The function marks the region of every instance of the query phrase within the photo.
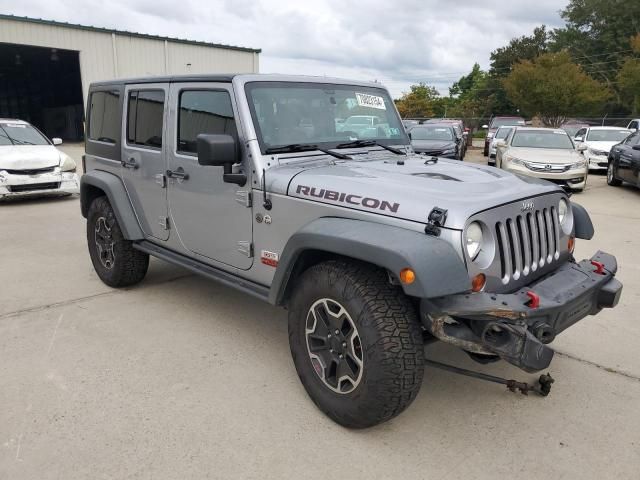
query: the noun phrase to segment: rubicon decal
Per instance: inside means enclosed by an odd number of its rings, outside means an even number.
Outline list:
[[[371,209],[376,209],[396,213],[400,207],[400,203],[392,203],[388,201],[370,197],[364,197],[353,194],[340,192],[301,185],[296,188],[296,193],[309,197],[320,198],[341,203],[360,206]]]

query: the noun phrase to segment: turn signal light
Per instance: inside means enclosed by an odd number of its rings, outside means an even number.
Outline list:
[[[572,253],[574,252],[575,244],[575,238],[572,236],[570,236],[568,242],[568,249],[570,253]]]
[[[486,283],[486,277],[484,274],[480,273],[480,274],[475,275],[472,280],[472,290],[473,292],[477,292],[481,291],[484,287]]]
[[[401,270],[399,276],[401,283],[406,284],[411,284],[416,280],[416,276],[415,272],[411,269],[410,268],[406,268]]]

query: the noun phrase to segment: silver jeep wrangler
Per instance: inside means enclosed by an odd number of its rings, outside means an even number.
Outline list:
[[[388,420],[403,411],[415,398],[423,381],[424,343],[436,339],[458,346],[481,363],[502,359],[530,373],[547,368],[554,353],[548,346],[556,335],[581,319],[617,304],[623,286],[614,278],[617,268],[615,257],[602,252],[578,263],[572,255],[576,239],[591,239],[594,230],[587,212],[553,184],[484,166],[415,154],[388,92],[378,84],[322,78],[266,75],[210,75],[132,79],[90,85],[84,174],[81,180],[82,215],[87,219],[87,241],[92,262],[100,280],[113,287],[127,287],[144,279],[150,255],[176,264],[288,310],[290,347],[300,380],[317,406],[337,423],[361,429]]]

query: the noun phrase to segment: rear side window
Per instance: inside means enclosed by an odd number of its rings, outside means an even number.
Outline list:
[[[129,92],[127,115],[127,143],[131,145],[154,148],[161,148],[163,127],[165,92],[160,90],[137,90]]]
[[[230,97],[228,91],[200,90],[185,90],[180,93],[177,142],[177,151],[184,154],[195,155],[197,151],[197,136],[202,133],[213,134],[228,134],[237,137],[235,121]]]
[[[89,139],[99,141],[115,144],[119,137],[120,125],[119,100],[119,91],[99,91],[91,93],[90,102],[90,110],[88,134]]]

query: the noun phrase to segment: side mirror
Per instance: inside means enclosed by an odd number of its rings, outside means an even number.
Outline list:
[[[412,135],[409,131],[407,134],[410,140],[412,139]]]
[[[507,146],[507,143],[503,140],[498,140],[496,143],[496,147],[499,148],[503,148]]]
[[[57,146],[62,144],[63,143],[62,139],[55,137],[56,138],[52,138],[52,142],[54,146]]]
[[[632,148],[634,150],[640,151],[640,144],[635,144],[637,145],[633,145]]]
[[[579,152],[584,152],[588,147],[586,145],[582,144],[576,147],[576,150]]]
[[[480,128],[484,129],[488,129],[489,127],[489,126],[485,124]]]
[[[223,173],[223,180],[228,183],[234,183],[244,187],[247,180],[246,174],[232,173],[232,165],[239,162],[236,141],[231,135],[209,134],[199,134],[197,137],[197,144],[198,164],[205,166],[221,166],[224,168]]]
[[[583,142],[583,137],[581,136],[577,136],[573,139],[577,142]]]

